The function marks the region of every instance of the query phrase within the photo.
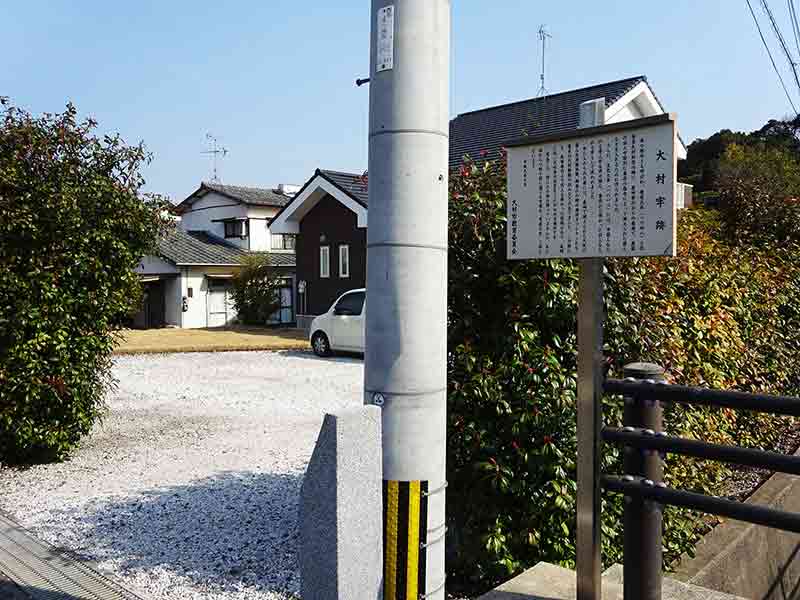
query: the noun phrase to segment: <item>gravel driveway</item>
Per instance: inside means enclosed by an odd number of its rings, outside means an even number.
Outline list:
[[[306,353],[235,352],[215,354],[180,354],[117,357],[113,371],[120,384],[109,400],[109,414],[68,462],[20,471],[0,470],[0,506],[22,524],[47,541],[97,563],[101,569],[111,571],[146,598],[244,600],[288,598],[299,593],[299,578],[296,555],[296,505],[300,483],[324,413],[361,404],[363,362],[352,358],[320,359]]]

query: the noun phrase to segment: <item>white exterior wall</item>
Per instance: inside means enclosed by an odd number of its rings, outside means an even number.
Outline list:
[[[249,206],[247,209],[247,216],[250,220],[250,249],[254,251],[271,251],[271,237],[268,225],[268,220],[275,216],[280,209],[272,207],[261,207]]]
[[[185,296],[188,310],[182,313],[182,320],[181,327],[189,329],[205,328],[208,324],[207,304],[208,286],[207,274],[213,274],[224,275],[233,273],[238,269],[234,267],[182,267],[182,273],[180,277],[181,297],[179,301],[180,304]],[[227,306],[228,314],[228,323],[232,323],[237,318],[233,303],[229,301]],[[193,297],[188,299],[188,291],[189,287],[193,288]]]
[[[215,193],[210,193],[193,203],[191,210],[183,213],[180,226],[185,231],[200,230],[207,231],[225,240],[225,233],[223,219],[244,218],[248,217],[247,206],[236,201]],[[234,238],[228,238],[227,241],[244,249],[248,249],[248,239]]]
[[[267,221],[275,216],[280,209],[276,207],[249,206],[213,192],[208,194],[193,204],[191,210],[184,213],[181,220],[180,227],[186,231],[197,230],[207,231],[225,240],[225,232],[223,219],[250,219],[249,225],[250,233],[249,238],[226,238],[228,242],[246,250],[261,251],[271,251],[271,239]]]

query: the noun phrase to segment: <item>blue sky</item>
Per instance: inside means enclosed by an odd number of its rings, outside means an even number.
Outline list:
[[[221,1],[141,0],[136,2],[30,0],[6,3],[0,23],[4,65],[0,72],[0,92],[31,112],[58,111],[71,99],[82,113],[99,119],[102,131],[119,131],[128,142],[144,140],[155,159],[145,171],[148,189],[180,201],[210,176],[210,160],[204,155],[206,131],[214,133],[231,152],[219,165],[223,183],[269,187],[281,183],[303,183],[317,167],[361,172],[366,168],[368,87],[355,88],[354,78],[368,75],[369,0],[310,1],[284,0]],[[529,0],[453,0],[452,114],[535,96],[539,86],[540,51],[536,31],[543,22],[553,34],[548,53],[548,90],[555,92],[644,73],[667,109],[678,114],[680,131],[686,141],[708,135],[721,128],[752,130],[769,119],[789,115],[790,107],[765,54],[744,0],[595,1],[548,2]],[[793,42],[785,2],[771,2],[785,36]],[[785,60],[776,55],[787,83],[791,83]],[[768,28],[765,32],[776,50],[775,40]]]

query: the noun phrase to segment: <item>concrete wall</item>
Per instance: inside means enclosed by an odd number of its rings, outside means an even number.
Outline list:
[[[757,600],[780,600],[800,598],[800,535],[735,521],[725,521],[706,536],[697,549],[695,558],[684,558],[674,577],[685,582],[734,595]],[[765,506],[795,513],[800,512],[800,479],[785,474],[776,474],[765,483],[748,499],[748,503]]]

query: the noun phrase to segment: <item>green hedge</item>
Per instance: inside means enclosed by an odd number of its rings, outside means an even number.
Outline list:
[[[577,265],[570,260],[506,261],[505,172],[497,163],[467,163],[451,184],[449,278],[449,380],[448,513],[452,534],[449,565],[452,583],[476,591],[488,588],[541,560],[574,567],[576,446],[575,437]],[[620,375],[622,364],[640,359],[662,364],[676,383],[795,394],[800,390],[800,251],[791,245],[763,250],[724,242],[716,211],[681,211],[679,258],[625,259],[606,260],[606,350],[610,375]],[[778,420],[719,410],[670,407],[665,414],[667,431],[704,440],[769,447],[783,428]],[[667,565],[691,549],[708,525],[695,514],[669,509],[665,513],[665,561]],[[727,473],[724,467],[671,459],[666,468],[669,484],[695,491],[716,492]],[[621,498],[606,494],[603,504],[604,563],[621,561]],[[603,465],[608,472],[621,472],[621,455],[612,447],[605,447]],[[608,398],[604,410],[606,423],[621,423],[620,399]]]
[[[135,306],[141,295],[139,280],[133,270],[166,225],[163,199],[138,194],[143,183],[138,170],[147,157],[141,146],[127,147],[118,137],[106,136],[100,140],[92,135],[94,121],[77,122],[75,108],[69,105],[65,113],[37,118],[9,106],[0,113],[0,357],[0,463],[21,463],[62,459],[91,428],[102,409],[104,391],[112,384],[110,355],[115,343],[113,330]]]

